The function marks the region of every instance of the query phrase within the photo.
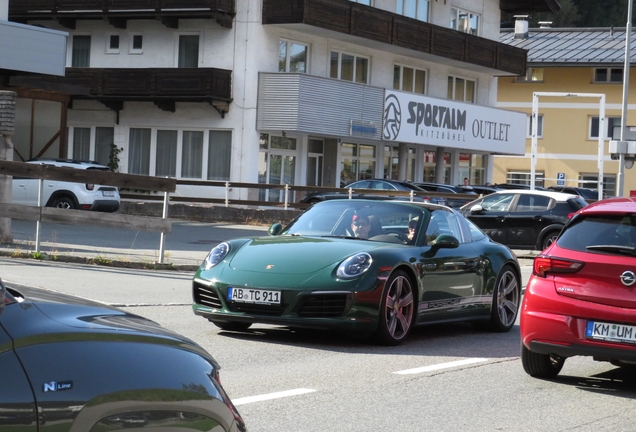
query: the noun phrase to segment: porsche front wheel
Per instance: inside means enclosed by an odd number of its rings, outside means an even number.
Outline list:
[[[404,271],[396,271],[387,281],[380,305],[378,327],[375,337],[376,341],[386,345],[398,345],[405,339],[412,326],[414,318],[414,308],[415,304],[414,297],[413,286],[409,277]]]

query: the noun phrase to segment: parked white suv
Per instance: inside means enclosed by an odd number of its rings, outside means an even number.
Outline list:
[[[120,195],[117,187],[49,180],[44,180],[42,200],[45,206],[69,209],[76,209],[109,212],[116,212],[120,206]],[[38,179],[14,177],[12,188],[13,204],[37,205],[38,199]],[[67,159],[34,159],[27,161],[27,163],[77,168],[77,169],[110,171],[108,167],[94,162],[79,161]]]

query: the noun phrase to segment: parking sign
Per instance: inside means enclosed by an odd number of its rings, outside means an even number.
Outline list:
[[[565,182],[565,173],[558,173],[557,178],[557,186],[564,186]]]

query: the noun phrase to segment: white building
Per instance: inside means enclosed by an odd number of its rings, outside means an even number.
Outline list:
[[[558,11],[555,0],[446,0],[186,0],[87,0],[83,1],[43,0],[37,10],[17,0],[10,4],[9,19],[70,32],[65,79],[11,76],[4,85],[19,92],[16,160],[38,156],[69,157],[107,163],[112,144],[120,149],[119,172],[175,177],[179,179],[334,186],[356,179],[378,177],[459,184],[465,176],[477,185],[491,179],[493,154],[522,155],[525,151],[525,115],[496,109],[496,77],[523,75],[526,69],[526,52],[499,42],[500,12]],[[192,186],[178,186],[180,195],[216,197],[215,192]]]

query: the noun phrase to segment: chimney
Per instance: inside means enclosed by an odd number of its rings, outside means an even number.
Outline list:
[[[529,25],[528,21],[529,15],[515,15],[515,28],[514,39],[528,39],[528,31]]]

